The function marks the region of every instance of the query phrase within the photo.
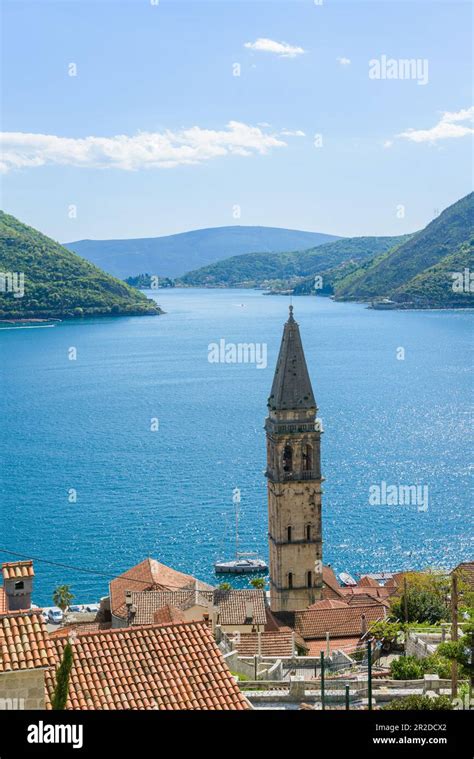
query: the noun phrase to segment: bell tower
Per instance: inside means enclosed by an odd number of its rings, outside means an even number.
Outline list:
[[[307,368],[298,325],[293,316],[293,308],[290,304],[288,320],[285,324],[276,368],[268,404],[268,415],[265,426],[267,441],[267,463],[270,575],[270,604],[273,611],[292,611],[304,609],[321,598],[322,582],[322,535],[321,512],[322,481],[320,461],[320,426],[317,420],[317,408]]]

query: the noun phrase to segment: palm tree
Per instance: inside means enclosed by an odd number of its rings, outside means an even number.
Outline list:
[[[265,589],[266,583],[266,582],[265,578],[261,577],[256,577],[258,578],[254,578],[250,581],[250,585],[254,588],[257,589]]]
[[[64,616],[66,615],[66,611],[69,607],[74,597],[68,585],[60,585],[54,590],[53,595],[53,601],[54,605],[60,608]]]

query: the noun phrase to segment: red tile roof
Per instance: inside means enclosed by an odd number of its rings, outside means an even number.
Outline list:
[[[352,636],[361,635],[363,626],[361,617],[365,616],[366,624],[368,625],[386,616],[385,607],[381,605],[376,604],[368,606],[348,606],[323,610],[309,608],[307,610],[295,612],[295,629],[305,640],[325,637],[327,632],[333,637]]]
[[[355,596],[360,596],[365,597],[369,596],[374,599],[385,600],[393,593],[393,588],[391,589],[384,586],[380,586],[377,588],[370,587],[349,587],[341,588],[343,600],[346,601]]]
[[[12,612],[0,615],[0,672],[24,670],[54,666],[55,662],[54,650],[41,615],[33,612]]]
[[[234,636],[229,636],[233,642],[233,646],[238,652],[240,656],[244,657],[253,656],[257,654],[270,657],[291,657],[294,653],[294,635],[292,630],[277,632],[247,633]]]
[[[3,580],[20,579],[34,576],[33,564],[32,560],[23,561],[4,563],[1,565]]]
[[[266,621],[265,591],[256,589],[206,590],[197,589],[186,589],[171,591],[157,591],[131,592],[132,603],[136,610],[132,624],[149,624],[153,622],[153,616],[156,611],[164,606],[170,605],[182,610],[189,609],[196,605],[205,607],[209,614],[214,606],[217,611],[217,623],[223,625],[242,625],[246,624],[265,625]],[[249,610],[250,616],[246,617]]]
[[[4,613],[8,610],[7,607],[7,600],[5,592],[3,587],[1,585],[0,588],[0,614]]]
[[[213,591],[202,590],[192,589],[170,590],[162,590],[132,591],[131,596],[132,605],[135,609],[135,613],[132,619],[132,624],[137,625],[152,624],[155,612],[167,606],[171,606],[183,611],[197,605],[202,606],[210,610],[213,604]]]
[[[381,587],[377,581],[375,579],[368,576],[363,576],[359,579],[358,583],[358,587],[370,587],[377,588]]]
[[[167,624],[172,623],[181,622],[185,621],[183,613],[180,609],[170,605],[166,605],[153,613],[153,624]]]
[[[308,609],[314,609],[318,610],[323,609],[343,608],[347,608],[347,602],[342,600],[326,599],[322,599],[309,606]]]
[[[106,630],[111,628],[111,622],[99,622],[95,621],[95,622],[72,623],[49,632],[49,636],[54,638],[75,633],[91,632],[99,630]]]
[[[353,652],[364,645],[360,638],[361,637],[343,637],[345,638],[330,639],[329,644],[329,649],[330,653],[337,650],[340,650],[350,655]],[[309,656],[319,656],[322,651],[327,652],[327,645],[326,640],[320,639],[307,641],[308,653]]]
[[[335,574],[332,568],[328,566],[323,566],[322,576],[323,582],[323,598],[332,598],[336,599],[342,597],[341,589],[342,589],[338,582]]]
[[[377,604],[382,605],[387,608],[390,608],[390,603],[384,598],[379,597],[371,594],[369,589],[369,591],[365,593],[360,593],[348,594],[346,597],[346,601],[348,605],[353,606],[364,606]]]
[[[112,614],[121,617],[126,617],[127,611],[125,603],[125,595],[127,591],[141,591],[153,589],[170,590],[195,587],[196,579],[164,565],[153,559],[147,558],[110,582],[110,601]],[[199,581],[199,587],[210,589],[213,587]]]
[[[67,709],[84,709],[113,710],[117,709],[202,710],[244,710],[250,707],[226,665],[209,629],[202,623],[188,622],[178,624],[128,628],[78,634],[74,641],[73,650],[74,658],[70,681]],[[46,671],[47,704],[50,709],[50,699],[54,689],[54,674]],[[68,638],[64,636],[53,639],[58,663]]]
[[[218,623],[222,625],[242,625],[246,624],[265,625],[267,620],[266,613],[265,591],[259,589],[229,590],[224,590],[218,589],[214,591],[214,605],[218,607]],[[247,615],[250,610],[250,616]]]

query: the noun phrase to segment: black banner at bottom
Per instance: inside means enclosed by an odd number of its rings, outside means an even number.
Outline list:
[[[31,756],[96,756],[99,749],[113,752],[114,757],[138,756],[143,752],[167,750],[163,741],[168,741],[181,751],[187,748],[226,755],[255,753],[258,745],[265,745],[265,755],[271,750],[283,751],[283,741],[294,741],[295,754],[304,741],[306,754],[312,743],[315,754],[331,744],[338,756],[360,751],[366,756],[408,755],[424,757],[451,756],[461,759],[474,756],[469,740],[472,727],[472,711],[411,712],[355,711],[294,711],[264,710],[249,712],[166,712],[162,711],[80,712],[0,711],[0,759],[20,759]]]

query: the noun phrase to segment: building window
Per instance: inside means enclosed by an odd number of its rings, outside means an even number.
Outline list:
[[[288,574],[288,588],[291,589],[293,588],[293,574],[294,573],[290,572]]]
[[[312,587],[312,573],[313,572],[309,571],[307,573],[307,587],[310,588]]]
[[[308,525],[306,527],[306,540],[310,541],[311,539],[311,527],[312,526]]]
[[[283,470],[286,472],[292,472],[293,468],[293,454],[292,449],[290,445],[286,445],[284,449],[283,456]]]
[[[292,528],[293,527],[289,526],[287,528],[287,541],[290,542],[292,541]]]
[[[311,445],[305,445],[303,449],[303,467],[304,471],[311,471],[313,467],[313,451]]]
[[[22,581],[17,581],[16,583],[15,581],[14,589],[17,590],[23,590],[24,588],[24,582]]]

